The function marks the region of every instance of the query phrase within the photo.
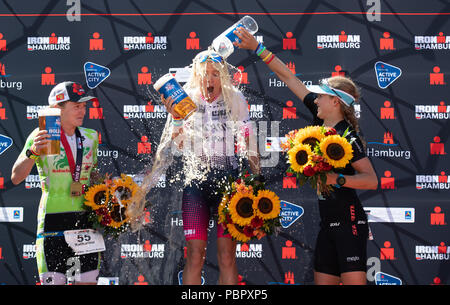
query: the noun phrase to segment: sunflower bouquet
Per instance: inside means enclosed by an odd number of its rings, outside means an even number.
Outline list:
[[[225,233],[229,233],[233,239],[242,242],[246,242],[252,239],[260,239],[266,235],[271,235],[277,231],[277,227],[281,227],[280,220],[280,199],[274,192],[265,189],[264,183],[258,181],[256,175],[251,175],[247,173],[235,180],[230,177],[222,187],[222,191],[223,197],[218,209],[218,223],[223,225],[225,229]]]
[[[320,193],[324,192],[327,193],[332,190],[331,186],[326,184],[326,174],[336,169],[345,167],[353,157],[353,151],[351,143],[345,138],[348,134],[348,128],[342,136],[338,135],[335,129],[322,126],[307,126],[307,127],[289,132],[286,136],[287,141],[282,144],[283,151],[287,152],[288,162],[290,165],[288,172],[296,174],[300,185],[308,183]]]
[[[97,228],[102,228],[106,234],[110,234],[117,236],[128,229],[130,220],[126,213],[128,205],[138,189],[138,185],[133,180],[130,176],[123,174],[119,177],[112,179],[107,173],[104,177],[97,178],[85,192],[85,200],[84,204],[89,213],[89,218]]]

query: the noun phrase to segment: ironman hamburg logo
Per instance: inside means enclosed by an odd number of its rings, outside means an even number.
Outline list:
[[[385,89],[400,77],[402,73],[401,69],[392,65],[379,61],[375,63],[375,69],[378,85],[381,89]]]
[[[84,65],[85,78],[86,78],[87,85],[90,89],[94,89],[95,88],[108,77],[110,76],[111,72],[109,68],[90,62],[86,62]]]

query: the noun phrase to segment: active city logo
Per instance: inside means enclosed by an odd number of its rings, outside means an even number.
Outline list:
[[[5,135],[0,134],[0,155],[2,155],[5,151],[11,147],[13,143],[13,139]]]
[[[399,278],[383,272],[377,272],[375,275],[375,284],[378,285],[402,285],[402,280]]]
[[[100,65],[92,62],[86,62],[84,65],[85,78],[86,78],[87,85],[90,89],[94,89],[95,88],[107,78],[110,76],[111,72],[109,68]]]
[[[287,228],[289,227],[299,219],[304,213],[304,208],[301,206],[282,200],[281,199],[280,204],[281,209],[280,214],[281,217],[280,222],[283,228]]]
[[[388,64],[384,62],[379,61],[377,62],[376,62],[374,67],[375,69],[377,80],[378,85],[381,89],[385,89],[388,87],[400,77],[402,73],[401,69],[395,66]]]

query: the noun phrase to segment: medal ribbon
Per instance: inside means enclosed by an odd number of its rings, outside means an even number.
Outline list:
[[[80,132],[78,128],[75,129],[76,141],[77,152],[77,156],[76,165],[75,163],[71,149],[65,134],[61,127],[61,142],[65,150],[69,165],[73,180],[74,182],[79,182],[81,173],[82,164],[83,150],[83,146],[82,137]]]

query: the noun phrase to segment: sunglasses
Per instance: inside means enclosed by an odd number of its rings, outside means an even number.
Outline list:
[[[214,62],[221,63],[223,63],[223,58],[219,55],[214,53],[212,54],[206,54],[202,56],[199,58],[199,62],[202,63],[208,60],[208,59]]]

